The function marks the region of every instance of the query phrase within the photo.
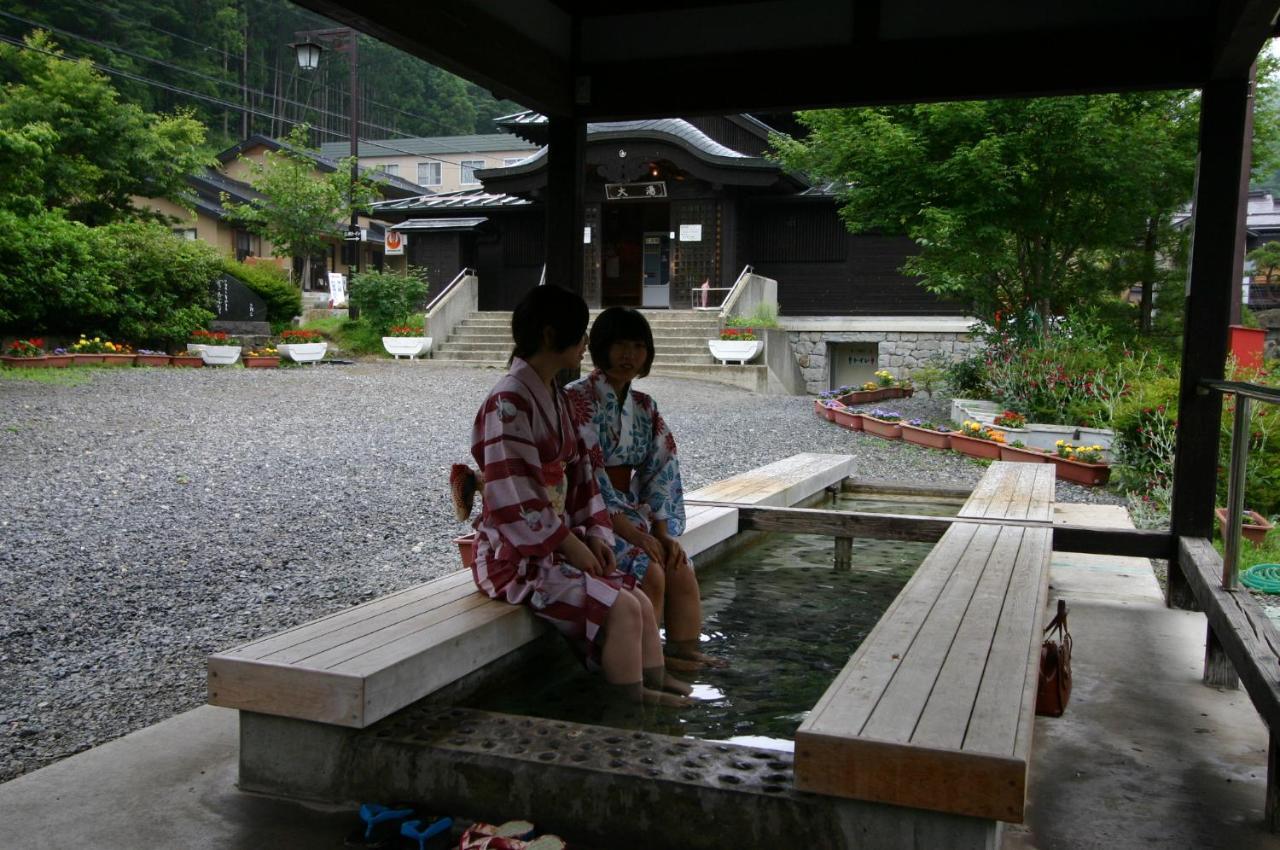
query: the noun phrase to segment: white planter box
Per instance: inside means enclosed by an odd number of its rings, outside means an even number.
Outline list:
[[[428,353],[432,343],[432,337],[383,337],[382,340],[386,351],[397,359],[403,356],[415,361],[418,356]]]
[[[719,340],[708,340],[708,345],[713,357],[721,361],[722,365],[730,361],[745,363],[753,359],[760,354],[764,346],[763,341]]]
[[[278,356],[283,358],[288,356],[289,344],[281,343],[275,346]]]
[[[953,399],[951,415],[954,422],[958,423],[967,419],[979,422],[1005,434],[1007,442],[1020,441],[1026,446],[1053,451],[1059,439],[1075,445],[1102,445],[1104,462],[1111,462],[1110,449],[1115,436],[1113,430],[1043,423],[1028,423],[1021,428],[1008,428],[994,425],[993,420],[1002,410],[993,402],[983,400]]]
[[[292,343],[287,346],[287,354],[293,361],[301,363],[310,362],[317,362],[323,358],[327,350],[327,341],[317,343]]]
[[[205,365],[230,365],[235,363],[239,358],[241,351],[241,346],[215,345],[204,345],[200,353]]]
[[[206,348],[205,344],[186,343],[186,348],[187,352],[193,354],[199,354]]]

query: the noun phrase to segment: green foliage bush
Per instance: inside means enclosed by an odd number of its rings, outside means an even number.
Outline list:
[[[259,263],[247,264],[224,258],[220,265],[221,270],[239,279],[264,300],[267,308],[267,319],[274,335],[289,326],[295,316],[300,316],[302,312],[301,290],[289,281],[277,266]]]
[[[363,272],[353,275],[350,292],[350,301],[360,312],[362,320],[381,337],[393,325],[406,324],[411,314],[422,311],[429,289],[425,270],[410,266],[405,274],[390,272]]]
[[[203,243],[181,239],[162,225],[126,220],[95,229],[67,220],[58,212],[22,216],[0,209],[0,328],[9,333],[74,337],[83,332],[148,347],[161,347],[181,341],[192,330],[211,321],[209,283],[217,274],[220,259],[214,249]]]
[[[945,367],[944,381],[948,391],[954,397],[974,399],[983,399],[988,397],[986,356],[980,353],[965,358],[954,360]]]

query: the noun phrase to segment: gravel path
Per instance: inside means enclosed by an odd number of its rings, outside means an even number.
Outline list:
[[[454,520],[445,489],[449,465],[466,459],[470,421],[498,372],[440,365],[379,363],[281,370],[101,370],[89,384],[67,388],[0,378],[0,648],[0,782],[204,703],[205,655],[459,568],[450,540],[465,528]],[[854,454],[858,476],[944,485],[972,485],[984,468],[962,457],[845,431],[815,418],[808,398],[762,397],[712,383],[654,378],[640,384],[655,397],[679,440],[687,489],[805,450]],[[904,415],[946,420],[948,400],[915,398],[895,403]],[[1059,483],[1059,500],[1119,502],[1107,493]]]

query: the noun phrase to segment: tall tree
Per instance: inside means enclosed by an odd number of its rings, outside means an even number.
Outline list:
[[[1046,330],[1052,318],[1105,292],[1115,293],[1137,282],[1153,286],[1159,275],[1157,253],[1170,251],[1177,237],[1167,227],[1168,216],[1191,196],[1195,157],[1198,102],[1194,93],[1175,92],[934,104],[802,112],[798,117],[811,133],[802,141],[777,136],[775,150],[782,163],[833,183],[847,227],[856,232],[875,230],[910,235],[922,249],[904,265],[905,272],[920,275],[925,289],[969,304],[979,316],[992,321],[1000,313],[1037,317]]]
[[[112,85],[85,60],[67,61],[49,36],[38,31],[26,38],[24,47],[0,43],[0,72],[8,81],[0,94],[0,165],[6,175],[15,174],[17,179],[0,181],[0,202],[65,210],[67,217],[93,226],[124,218],[155,217],[132,206],[131,196],[164,197],[182,204],[186,189],[185,178],[208,161],[201,152],[205,128],[186,112],[167,116],[147,113],[135,104],[121,102]]]
[[[231,203],[224,193],[223,204],[231,219],[272,243],[275,256],[302,257],[304,281],[309,280],[311,258],[325,249],[326,241],[341,231],[352,210],[365,211],[376,197],[376,185],[362,176],[353,186],[350,175],[350,158],[343,160],[335,172],[318,171],[315,160],[306,154],[308,128],[301,124],[293,130],[288,138],[289,146],[277,151],[266,152],[262,161],[247,160],[250,172],[249,183],[263,198],[245,204]]]

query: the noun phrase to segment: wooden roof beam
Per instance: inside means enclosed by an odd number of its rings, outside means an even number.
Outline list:
[[[641,75],[626,63],[585,65],[579,73],[590,78],[591,103],[581,108],[590,120],[599,120],[863,105],[1200,87],[1207,80],[1210,58],[1205,41],[1188,28],[1170,25],[1133,30],[1056,33],[1032,40],[988,38],[879,41],[832,48],[766,51],[734,56],[681,57],[647,65]],[[1088,52],[1090,62],[1080,63],[1080,54]]]
[[[1280,0],[1232,0],[1221,5],[1218,16],[1212,71],[1212,79],[1219,80],[1248,75],[1249,69],[1267,40],[1275,34],[1277,19],[1280,14]]]
[[[357,4],[347,0],[295,0],[299,5],[337,21],[489,89],[496,97],[510,99],[546,114],[568,115],[573,112],[573,87],[570,60],[538,42],[511,24],[487,14],[468,0],[436,0],[420,9],[390,0],[364,0]],[[566,43],[573,20],[565,14],[563,21],[551,20],[546,23],[551,29],[563,26]]]

